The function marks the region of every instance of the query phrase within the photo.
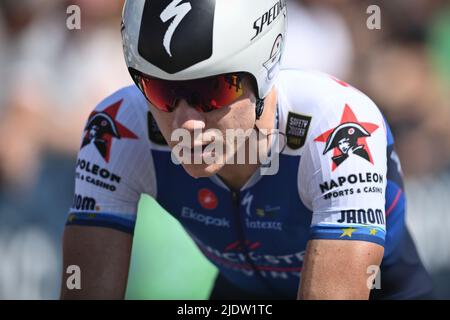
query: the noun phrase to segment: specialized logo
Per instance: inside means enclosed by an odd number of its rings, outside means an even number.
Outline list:
[[[269,218],[273,218],[278,211],[282,208],[280,206],[276,206],[272,207],[267,205],[263,208],[257,208],[256,211],[257,220],[252,219],[252,212],[251,207],[254,196],[248,191],[243,198],[241,204],[245,209],[246,215],[245,219],[245,224],[246,228],[250,229],[265,230],[271,230],[282,231],[283,224],[281,221],[273,220],[266,220]]]
[[[242,206],[245,206],[246,210],[246,215],[250,217],[251,215],[251,210],[250,212],[251,206],[251,204],[253,199],[253,195],[249,193],[248,191],[242,200],[241,203]]]
[[[344,111],[340,123],[337,127],[328,130],[317,137],[314,141],[326,143],[325,148],[323,153],[324,155],[333,149],[333,154],[332,158],[333,162],[332,167],[333,171],[348,158],[354,155],[358,156],[368,161],[373,164],[373,159],[369,148],[365,140],[372,135],[371,134],[379,128],[376,124],[364,122],[359,122],[352,110],[348,105],[345,105]]]
[[[263,33],[267,28],[283,14],[285,18],[287,14],[285,0],[278,0],[272,7],[256,20],[254,21],[253,26],[254,31],[255,29],[255,34],[251,40],[253,40]]]
[[[179,0],[167,0],[155,1],[147,0],[144,6],[139,34],[138,47],[139,54],[146,60],[157,67],[168,73],[173,74],[188,68],[211,57],[213,45],[213,33],[215,6],[216,0],[197,0],[193,1]]]
[[[112,139],[123,139],[121,138],[135,139],[139,138],[135,134],[115,119],[123,100],[120,100],[100,112],[95,111],[91,113],[86,126],[83,141],[81,147],[81,149],[90,144],[93,144],[106,162],[109,162],[112,143]]]
[[[172,22],[170,24],[164,36],[163,43],[165,49],[171,58],[172,54],[170,47],[173,35],[176,29],[185,16],[191,11],[192,7],[189,2],[178,5],[184,0],[175,0],[171,2],[161,14],[160,17],[163,22],[166,22],[173,18]]]
[[[203,188],[198,191],[198,200],[201,206],[206,209],[211,210],[215,209],[216,208],[218,204],[218,200],[216,195],[211,191],[209,189]]]

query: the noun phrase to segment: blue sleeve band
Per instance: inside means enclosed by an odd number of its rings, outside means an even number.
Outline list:
[[[98,213],[94,212],[90,213],[82,212],[70,212],[67,220],[66,225],[72,225],[93,226],[109,228],[115,229],[130,234],[134,234],[134,230],[136,221],[135,221],[134,217],[109,213]]]
[[[380,245],[384,247],[385,239],[385,231],[378,227],[373,226],[357,225],[333,226],[323,225],[319,225],[311,227],[310,234],[310,239],[321,239],[344,240],[354,240],[365,241],[375,243]]]

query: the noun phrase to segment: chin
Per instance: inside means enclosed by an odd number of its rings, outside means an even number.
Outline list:
[[[224,165],[222,164],[210,164],[212,165],[204,164],[182,164],[183,167],[188,174],[194,178],[203,178],[210,177],[216,174],[222,169]]]

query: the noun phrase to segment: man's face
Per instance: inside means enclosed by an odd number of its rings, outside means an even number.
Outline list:
[[[351,146],[350,143],[350,139],[348,138],[344,138],[340,140],[339,139],[338,146],[340,150],[343,154],[347,154]]]
[[[93,139],[97,138],[97,134],[99,129],[98,126],[94,125],[93,125],[89,132],[89,139],[91,140],[95,140]]]
[[[204,133],[208,130],[213,129],[217,129],[225,139],[221,142],[223,149],[223,157],[214,163],[208,165],[204,161],[200,164],[194,164],[193,157],[190,165],[182,162],[182,164],[187,173],[196,178],[211,176],[218,173],[224,167],[227,154],[225,145],[227,129],[241,129],[245,131],[254,128],[256,118],[255,113],[255,98],[249,78],[245,77],[242,82],[244,89],[244,94],[236,101],[229,105],[207,113],[198,111],[190,106],[184,99],[177,102],[175,110],[169,113],[161,111],[150,105],[150,109],[166,141],[172,149],[180,143],[179,139],[172,142],[171,137],[173,132],[178,129],[182,129],[189,133],[192,138],[188,143],[184,142],[182,152],[190,152],[194,153],[194,145],[203,145],[201,149],[197,148],[200,152],[199,157],[204,160],[209,154],[202,150],[212,143],[212,139],[203,134],[201,139],[196,138],[194,134],[194,128],[196,133],[200,132]]]

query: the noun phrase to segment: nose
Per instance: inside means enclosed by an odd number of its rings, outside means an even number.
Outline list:
[[[197,130],[203,130],[206,126],[205,120],[204,113],[198,111],[187,103],[185,99],[180,99],[177,103],[175,107],[173,121],[173,129],[181,128],[193,132],[195,128]]]

